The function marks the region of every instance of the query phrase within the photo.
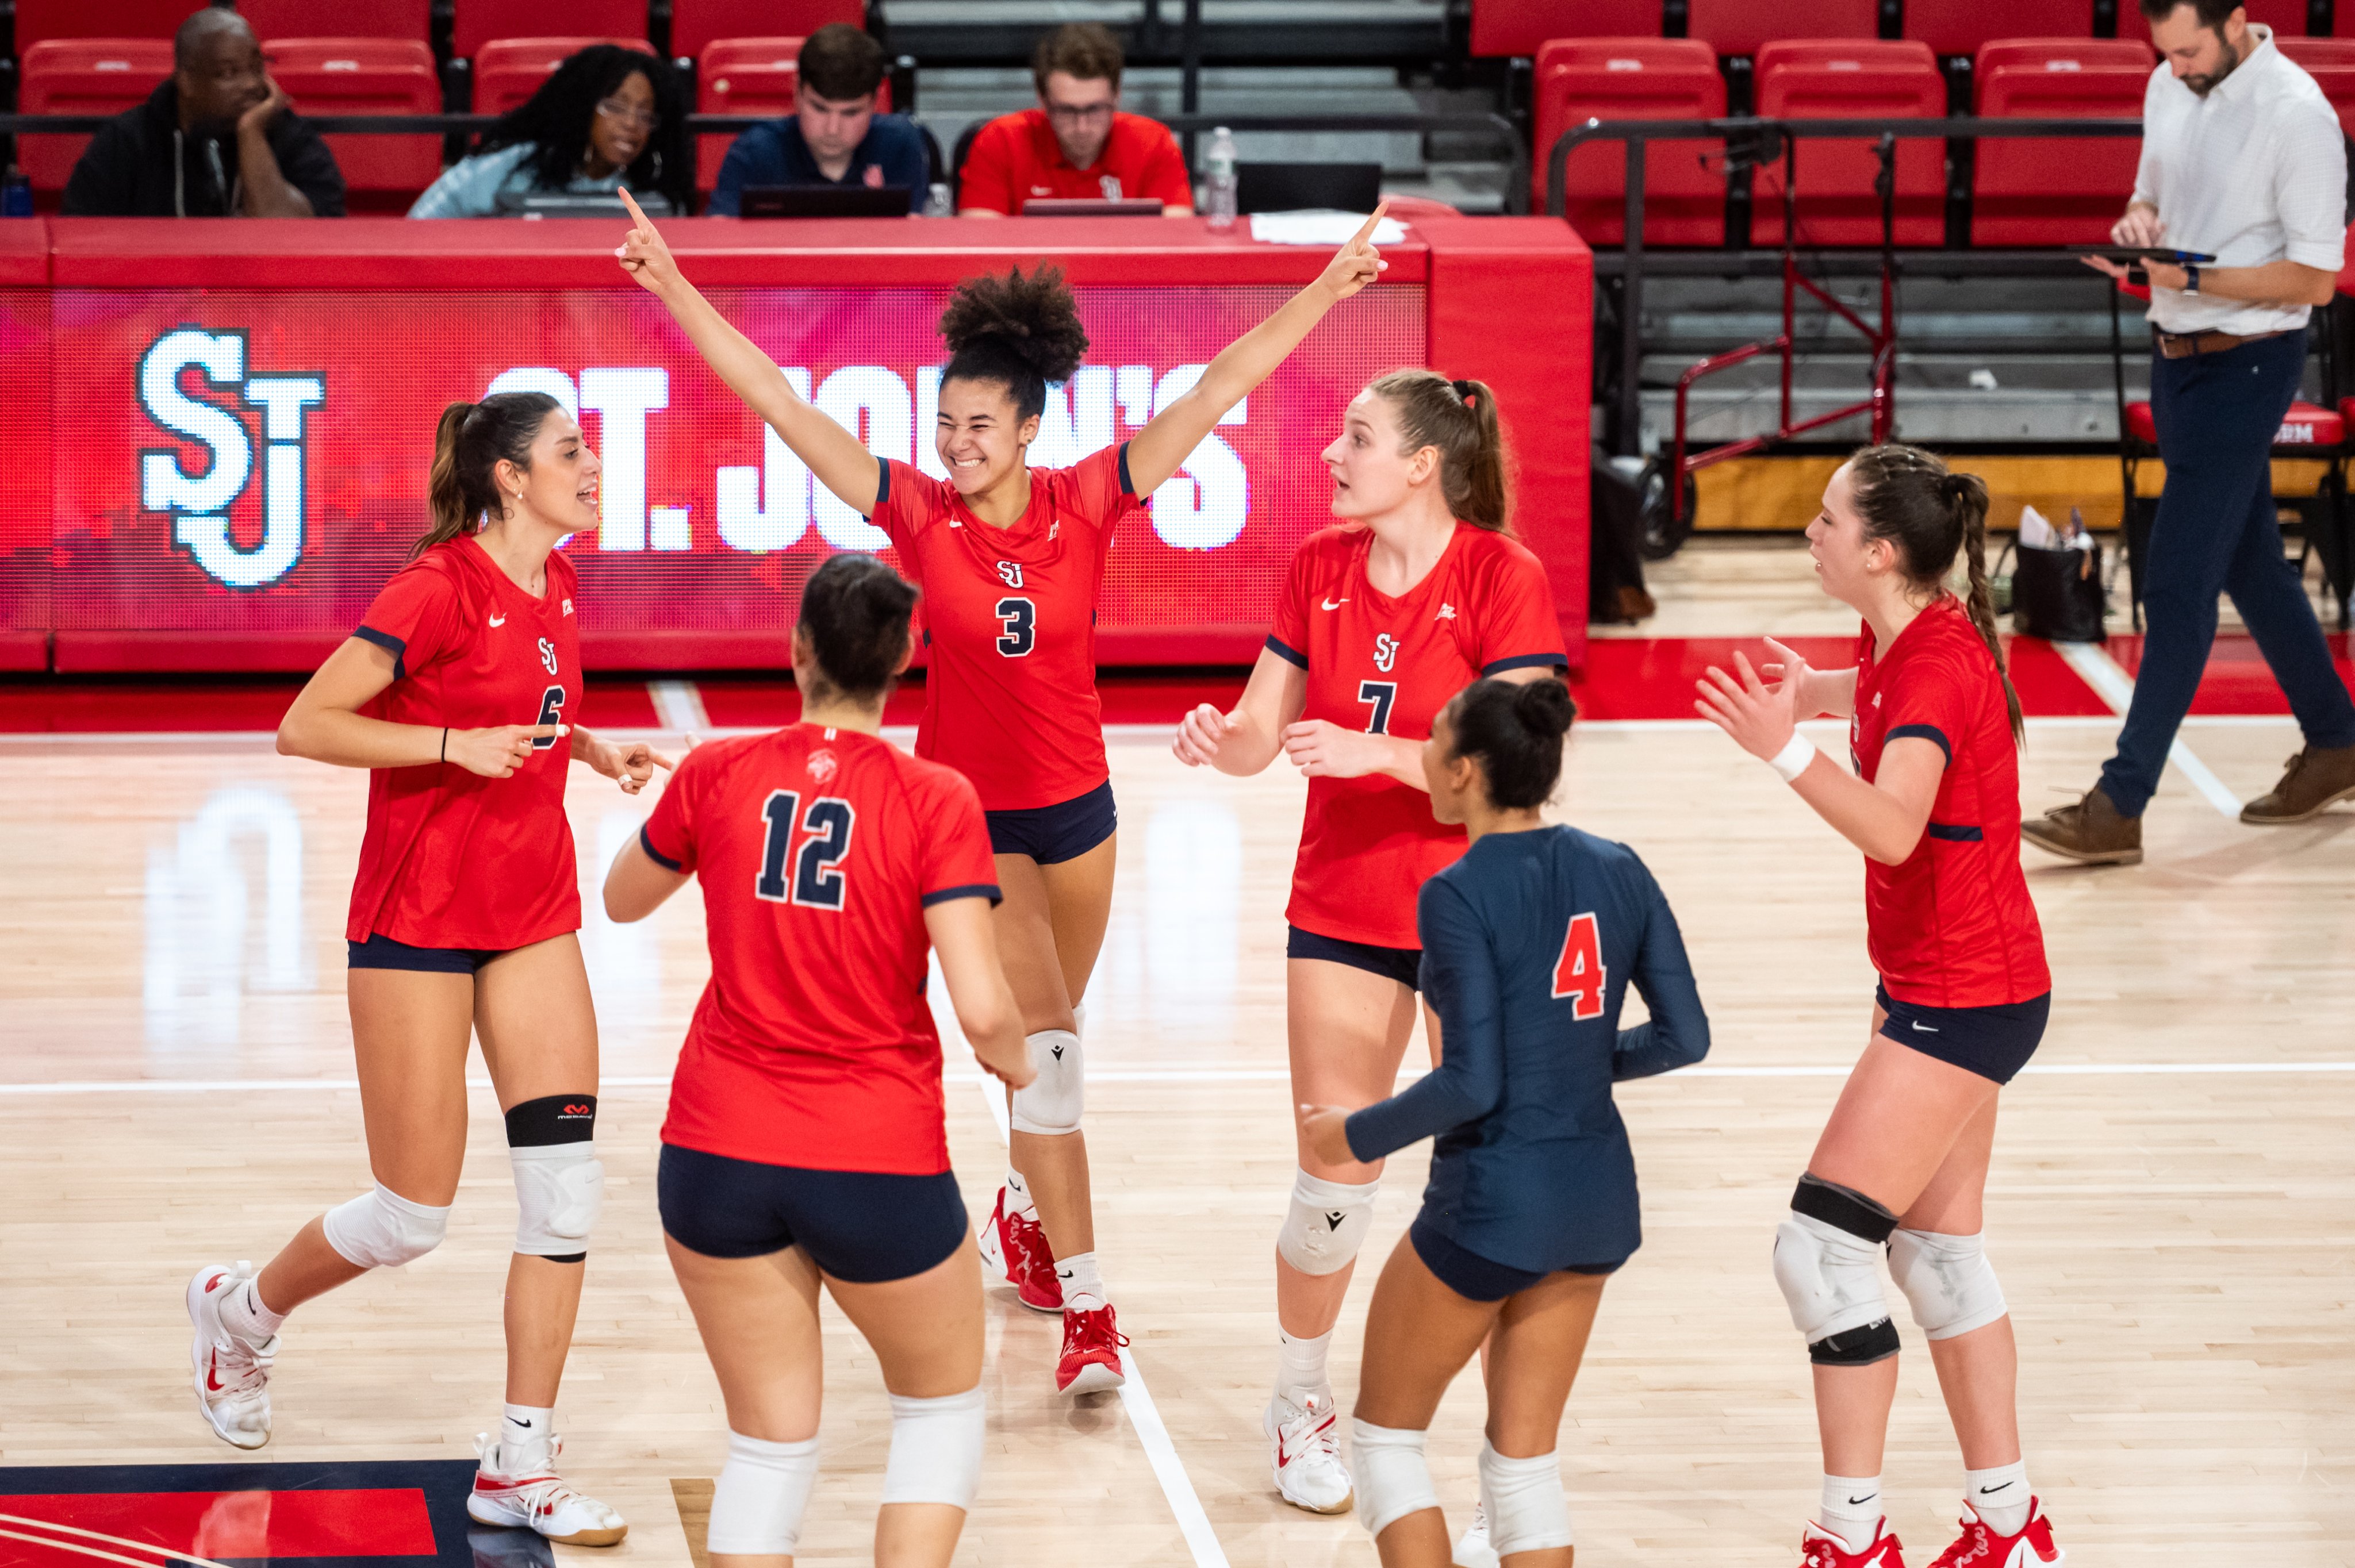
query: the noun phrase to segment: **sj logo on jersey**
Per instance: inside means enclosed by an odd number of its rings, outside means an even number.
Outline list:
[[[540,661],[548,673],[552,676],[559,673],[559,663],[555,648],[551,641],[545,637],[538,639],[538,651]]]
[[[1397,637],[1384,633],[1377,636],[1374,656],[1374,662],[1378,670],[1387,673],[1392,670],[1400,646]]]
[[[1004,560],[996,562],[996,569],[1007,586],[1017,588],[1024,587],[1022,567],[1020,563]]]
[[[140,357],[136,385],[142,408],[162,429],[204,450],[205,458],[191,467],[183,446],[144,450],[138,453],[142,507],[174,515],[173,543],[215,580],[232,588],[255,588],[275,582],[297,564],[304,548],[306,409],[325,406],[325,376],[317,374],[249,375],[247,333],[236,330],[214,333],[186,324],[158,337]],[[244,415],[184,390],[182,378],[194,370],[207,387],[235,388],[244,408],[261,410],[263,484],[260,539],[249,547],[237,543],[229,510],[249,489],[255,471],[255,441]]]

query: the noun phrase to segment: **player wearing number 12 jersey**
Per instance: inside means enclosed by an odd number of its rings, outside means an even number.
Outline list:
[[[1295,554],[1269,641],[1233,713],[1205,705],[1185,719],[1174,748],[1180,760],[1241,775],[1257,773],[1282,752],[1311,779],[1288,916],[1288,1006],[1293,1101],[1354,1107],[1388,1097],[1413,1025],[1418,964],[1414,901],[1423,883],[1464,853],[1465,830],[1433,821],[1419,752],[1433,716],[1462,688],[1484,675],[1515,683],[1552,678],[1568,659],[1541,565],[1508,533],[1504,444],[1494,400],[1485,385],[1412,369],[1380,377],[1348,406],[1342,433],[1325,451],[1343,525],[1313,535]],[[1276,1255],[1280,1363],[1263,1423],[1278,1495],[1312,1512],[1338,1513],[1349,1505],[1350,1479],[1338,1460],[1327,1360],[1329,1340],[1379,1187],[1380,1161],[1325,1160],[1304,1142]]]
[[[1109,922],[1116,824],[1094,681],[1093,619],[1097,590],[1116,527],[1174,475],[1222,417],[1271,374],[1329,310],[1375,280],[1381,265],[1370,243],[1378,211],[1309,286],[1215,357],[1190,389],[1171,400],[1127,441],[1060,471],[1028,466],[1050,388],[1078,369],[1088,344],[1073,296],[1054,269],[968,281],[957,290],[940,323],[951,356],[943,373],[933,447],[941,480],[895,458],[879,461],[854,435],[801,397],[772,362],[696,293],[644,215],[621,249],[623,266],[662,300],[704,356],[837,498],[879,524],[926,597],[930,662],[919,754],[965,772],[980,791],[1005,898],[996,916],[1009,978],[1020,1001],[1039,1077],[1010,1098],[1009,1177],[982,1233],[985,1261],[1003,1273],[1027,1306],[1064,1315],[1057,1387],[1077,1393],[1119,1386],[1121,1338],[1096,1260],[1085,1139],[1080,1006]]]
[[[553,1414],[603,1181],[593,1143],[597,1082],[596,1021],[575,932],[581,920],[572,840],[562,803],[570,761],[582,759],[634,794],[666,760],[642,744],[616,747],[579,725],[578,581],[555,544],[597,524],[600,463],[562,407],[542,393],[514,393],[449,406],[440,422],[430,488],[435,526],[293,704],[278,733],[281,751],[371,771],[368,823],[347,922],[348,999],[374,1187],[307,1224],[257,1277],[249,1265],[200,1269],[187,1291],[198,1405],[216,1435],[242,1449],[262,1446],[272,1432],[268,1378],[285,1314],[376,1267],[402,1265],[432,1249],[444,1236],[465,1144],[467,1048],[477,1032],[506,1123],[520,1215],[506,1285],[507,1400],[497,1439],[483,1434],[469,1517],[579,1545],[614,1544],[627,1531],[618,1513],[559,1478]]]

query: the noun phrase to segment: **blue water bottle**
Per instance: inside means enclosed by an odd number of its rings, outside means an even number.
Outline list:
[[[29,181],[12,162],[0,180],[0,217],[31,217],[35,212],[33,195]]]

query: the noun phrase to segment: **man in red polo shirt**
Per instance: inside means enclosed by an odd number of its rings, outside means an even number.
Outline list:
[[[961,216],[1015,216],[1033,198],[1156,199],[1167,217],[1190,216],[1193,210],[1189,176],[1174,136],[1158,122],[1118,110],[1123,55],[1116,38],[1098,23],[1062,26],[1041,40],[1032,61],[1040,106],[993,120],[976,134],[963,168],[959,208]]]

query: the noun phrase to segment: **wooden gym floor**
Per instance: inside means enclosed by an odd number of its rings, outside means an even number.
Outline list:
[[[2292,830],[2243,829],[2222,808],[2269,787],[2296,735],[2282,717],[2196,716],[2147,820],[2146,865],[2094,874],[2030,859],[2057,980],[2053,1025],[2035,1065],[2008,1092],[1989,1204],[1990,1249],[2017,1317],[2030,1471],[2075,1562],[2309,1568],[2355,1563],[2355,810]],[[191,1408],[180,1289],[200,1263],[265,1255],[302,1221],[366,1183],[343,1004],[340,927],[361,826],[364,779],[275,756],[265,738],[16,736],[0,747],[15,780],[0,801],[0,1466],[231,1461]],[[1140,1374],[1127,1394],[1071,1403],[1051,1393],[1057,1325],[991,1296],[991,1449],[960,1563],[1371,1564],[1355,1520],[1311,1518],[1273,1500],[1258,1424],[1272,1361],[1271,1245],[1292,1162],[1284,1065],[1282,910],[1304,789],[1284,772],[1238,781],[1178,768],[1158,726],[1116,731],[1111,755],[1123,820],[1116,911],[1091,1000],[1089,1116],[1103,1258]],[[1676,721],[1593,723],[1575,733],[1560,812],[1639,849],[1685,927],[1716,1038],[1706,1066],[1625,1089],[1645,1196],[1647,1245],[1611,1287],[1560,1444],[1582,1565],[1792,1562],[1817,1476],[1806,1361],[1766,1267],[1770,1234],[1870,1013],[1858,857],[1716,732]],[[643,927],[584,929],[604,1042],[603,1153],[612,1179],[560,1414],[570,1475],[626,1512],[634,1533],[611,1553],[558,1551],[564,1562],[686,1565],[724,1437],[714,1383],[661,1254],[652,1179],[666,1076],[706,969],[693,892]],[[495,1106],[485,1089],[449,1244],[303,1309],[284,1333],[271,1460],[464,1458],[498,1411],[500,1286],[514,1209]],[[871,1357],[834,1316],[823,1471],[800,1562],[864,1561],[889,1422]],[[1900,1311],[1908,1344],[1887,1472],[1894,1525],[1921,1565],[1948,1539],[1959,1467],[1919,1338]],[[2031,814],[2090,783],[2116,727],[2099,712],[2035,721],[2022,769]],[[1003,1160],[999,1130],[969,1060],[951,1053],[950,1135],[969,1206],[985,1214]],[[1469,1511],[1481,1402],[1463,1379],[1434,1425],[1433,1465],[1455,1521]],[[645,810],[577,768],[570,803],[589,885]],[[1385,1256],[1412,1212],[1423,1157],[1395,1160],[1368,1258]],[[1345,1411],[1354,1387],[1369,1271],[1337,1333],[1335,1372]]]

